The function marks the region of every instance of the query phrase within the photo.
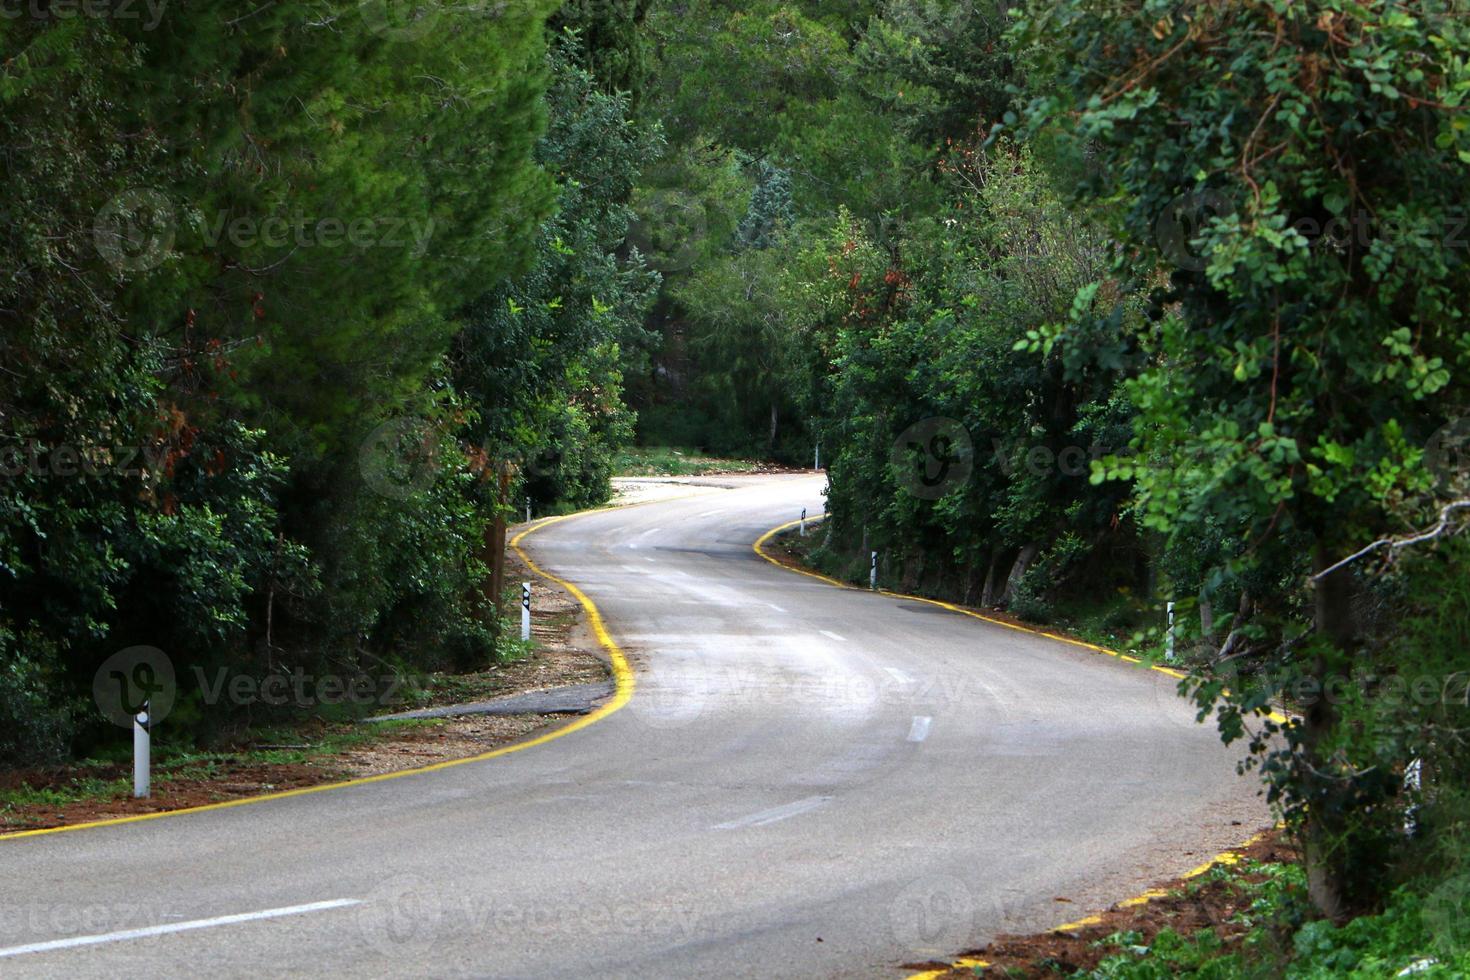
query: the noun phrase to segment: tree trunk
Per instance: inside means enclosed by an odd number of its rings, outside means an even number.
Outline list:
[[[768,456],[774,456],[774,451],[778,430],[778,406],[777,402],[773,400],[770,406],[770,420],[768,442]]]
[[[996,603],[997,574],[1003,550],[998,549],[991,554],[981,594],[980,603],[981,607],[993,607]]]
[[[1021,578],[1040,552],[1040,545],[1036,543],[1029,543],[1021,548],[1007,577],[1005,586],[998,602],[1003,605],[1011,599],[1015,588]]]
[[[491,608],[499,615],[503,613],[501,606],[504,590],[505,557],[506,547],[506,523],[504,512],[508,499],[511,475],[510,468],[507,464],[501,464],[499,468],[497,503],[496,512],[489,535],[488,548],[491,568],[490,597]]]
[[[1320,914],[1340,922],[1345,910],[1345,863],[1347,856],[1341,846],[1342,822],[1329,806],[1308,813],[1304,849],[1310,899]],[[1315,625],[1320,634],[1340,650],[1350,652],[1356,644],[1352,610],[1352,578],[1350,568],[1343,567],[1316,582],[1315,601]],[[1320,748],[1329,737],[1336,723],[1336,708],[1328,697],[1318,697],[1305,712],[1302,745],[1305,761],[1319,771],[1327,770]],[[1333,563],[1332,550],[1320,542],[1314,551],[1315,568],[1320,571]],[[1326,688],[1329,666],[1319,655],[1309,667],[1311,672]]]

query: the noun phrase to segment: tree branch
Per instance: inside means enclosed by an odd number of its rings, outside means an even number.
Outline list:
[[[1386,538],[1377,540],[1356,552],[1312,576],[1311,581],[1315,583],[1333,572],[1382,547],[1388,547],[1392,553],[1413,545],[1438,538],[1451,529],[1451,515],[1458,510],[1470,509],[1470,499],[1461,499],[1448,504],[1441,510],[1438,521],[1432,528],[1405,538]]]

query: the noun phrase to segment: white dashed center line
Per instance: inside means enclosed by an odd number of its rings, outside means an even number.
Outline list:
[[[0,949],[0,958],[4,958],[157,936],[268,919],[279,918],[360,905],[363,901],[354,899],[339,899],[307,904],[141,928],[101,934],[79,936]]]
[[[768,825],[813,810],[832,798],[825,796],[814,796],[724,823],[718,824],[711,828],[715,830],[728,830]]]

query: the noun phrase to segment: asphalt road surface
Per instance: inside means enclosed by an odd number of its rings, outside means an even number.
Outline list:
[[[1235,756],[1173,696],[1171,679],[1088,651],[910,601],[833,587],[763,562],[750,548],[762,531],[822,505],[820,477],[786,476],[732,480],[736,488],[561,521],[536,532],[525,545],[543,567],[581,586],[638,669],[637,689],[626,707],[568,736],[504,757],[367,785],[127,825],[0,842],[0,976],[729,977],[903,976],[902,964],[948,956],[1002,931],[1049,928],[1121,899],[1237,843],[1267,820],[1252,781],[1235,776]]]

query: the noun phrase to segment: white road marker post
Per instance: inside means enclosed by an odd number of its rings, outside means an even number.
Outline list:
[[[877,591],[877,577],[878,555],[878,551],[872,551],[870,562],[870,590]]]
[[[1422,759],[1416,757],[1406,766],[1404,778],[1404,786],[1407,791],[1417,795],[1422,787]],[[1404,823],[1404,832],[1406,836],[1414,836],[1417,831],[1417,804],[1412,804],[1405,810]]]
[[[1167,622],[1166,660],[1172,663],[1175,659],[1175,602],[1171,600],[1166,602]]]
[[[531,590],[529,582],[522,582],[521,640],[529,641],[531,637]]]
[[[804,537],[805,535],[805,527],[807,515],[807,508],[802,508],[799,528],[799,536]]]
[[[814,447],[814,470],[820,470],[820,444],[816,443]]]
[[[531,521],[532,513],[531,498],[528,496],[525,501],[526,522],[528,523]]]
[[[133,798],[148,798],[151,794],[151,742],[150,730],[151,720],[149,716],[150,703],[145,701],[140,712],[134,716],[133,732],[134,736]]]

